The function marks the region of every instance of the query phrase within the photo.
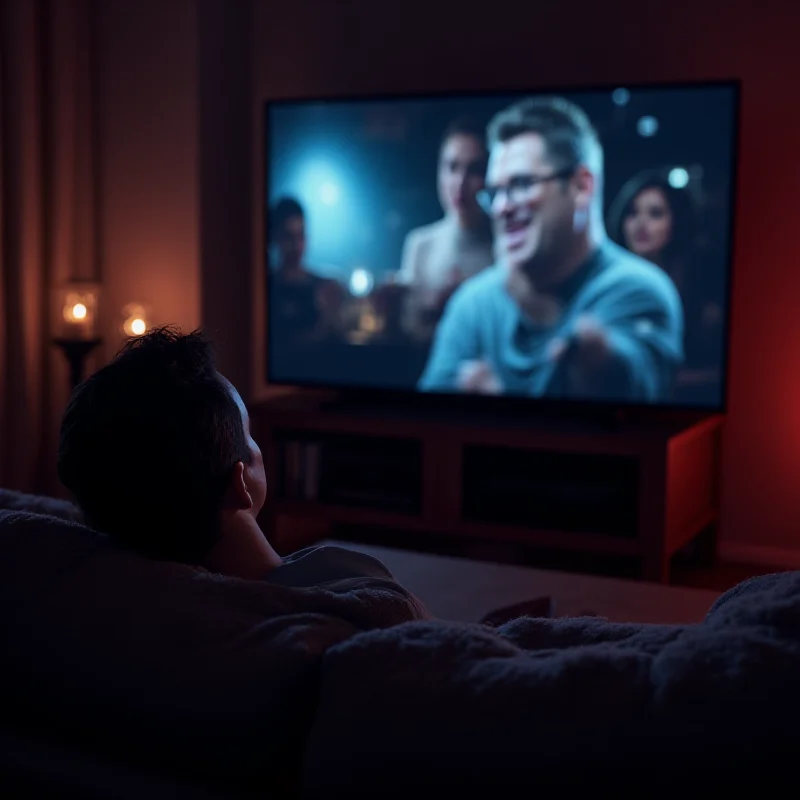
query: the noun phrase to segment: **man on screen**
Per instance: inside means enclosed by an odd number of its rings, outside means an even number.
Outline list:
[[[490,221],[477,200],[478,192],[484,187],[487,159],[484,128],[465,119],[452,122],[445,132],[440,145],[437,179],[439,199],[445,214],[439,221],[412,230],[405,239],[401,268],[398,275],[399,283],[409,288],[403,310],[403,327],[415,340],[430,343],[447,301],[464,279],[477,273],[494,263],[493,239]]]
[[[283,197],[272,208],[270,216],[272,234],[271,239],[276,251],[276,268],[270,286],[270,312],[274,318],[273,331],[286,341],[303,342],[315,341],[335,333],[338,313],[344,298],[344,290],[337,281],[319,275],[305,263],[307,234],[305,211],[298,201],[291,197]]]
[[[607,240],[602,214],[603,152],[596,134],[583,110],[561,98],[524,100],[497,115],[489,126],[490,161],[482,201],[494,220],[499,263],[464,283],[450,301],[438,329],[429,360],[418,386],[421,390],[648,401],[661,401],[669,397],[676,368],[682,360],[683,314],[680,298],[668,275]]]

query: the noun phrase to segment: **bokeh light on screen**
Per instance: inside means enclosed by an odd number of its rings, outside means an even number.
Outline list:
[[[360,169],[359,158],[352,153],[348,143],[331,134],[326,140],[320,141],[317,131],[305,135],[298,135],[280,163],[273,165],[271,178],[274,188],[270,201],[271,205],[284,195],[296,199],[304,209],[306,217],[307,244],[306,261],[318,273],[329,277],[346,278],[355,265],[372,265],[364,252],[364,243],[359,235],[369,217],[369,206],[373,201],[367,170]],[[358,241],[361,246],[354,247],[354,241]]]
[[[82,320],[86,318],[87,314],[87,309],[85,305],[81,303],[76,303],[72,308],[72,315],[73,319],[78,320]]]
[[[335,206],[339,199],[339,188],[334,182],[326,181],[320,186],[319,193],[319,198],[322,203],[327,206]]]
[[[612,101],[615,105],[619,106],[623,106],[627,105],[630,100],[630,94],[629,90],[622,88],[617,88],[612,94]]]
[[[306,197],[306,202],[318,202],[328,207],[337,205],[342,198],[342,176],[338,174],[334,158],[312,158],[303,161],[299,168],[296,182],[303,187],[303,193]]]
[[[637,130],[640,136],[647,138],[655,136],[659,129],[659,123],[657,118],[648,115],[640,118],[637,123]]]
[[[668,181],[671,186],[676,189],[683,189],[689,184],[690,178],[689,172],[684,168],[680,167],[676,167],[671,169],[668,175]]]
[[[364,297],[370,293],[374,285],[374,279],[372,275],[368,270],[361,268],[357,268],[352,271],[349,283],[349,288],[352,295],[356,297]]]

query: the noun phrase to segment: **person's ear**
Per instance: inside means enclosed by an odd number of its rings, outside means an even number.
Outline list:
[[[577,168],[573,177],[573,183],[575,194],[575,199],[576,207],[582,210],[588,210],[592,203],[595,191],[595,186],[596,182],[594,176],[586,167],[581,166]]]
[[[238,461],[233,468],[225,496],[225,507],[230,510],[250,510],[253,506],[253,501],[247,486],[245,475],[245,467],[242,461]]]

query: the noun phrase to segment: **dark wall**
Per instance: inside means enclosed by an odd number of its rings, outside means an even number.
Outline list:
[[[249,360],[252,319],[252,187],[255,180],[252,143],[253,51],[251,40],[253,29],[253,5],[247,0],[232,3],[228,0],[198,0],[199,215],[201,318],[205,329],[216,338],[221,363],[229,378],[245,397],[250,393],[251,369]]]

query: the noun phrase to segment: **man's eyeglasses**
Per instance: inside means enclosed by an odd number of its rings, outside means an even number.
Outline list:
[[[486,213],[490,214],[497,198],[504,195],[510,203],[515,204],[523,203],[530,199],[533,193],[542,185],[546,183],[571,177],[575,170],[573,166],[545,176],[529,175],[519,175],[512,177],[506,186],[487,187],[479,191],[476,196],[477,201]]]

